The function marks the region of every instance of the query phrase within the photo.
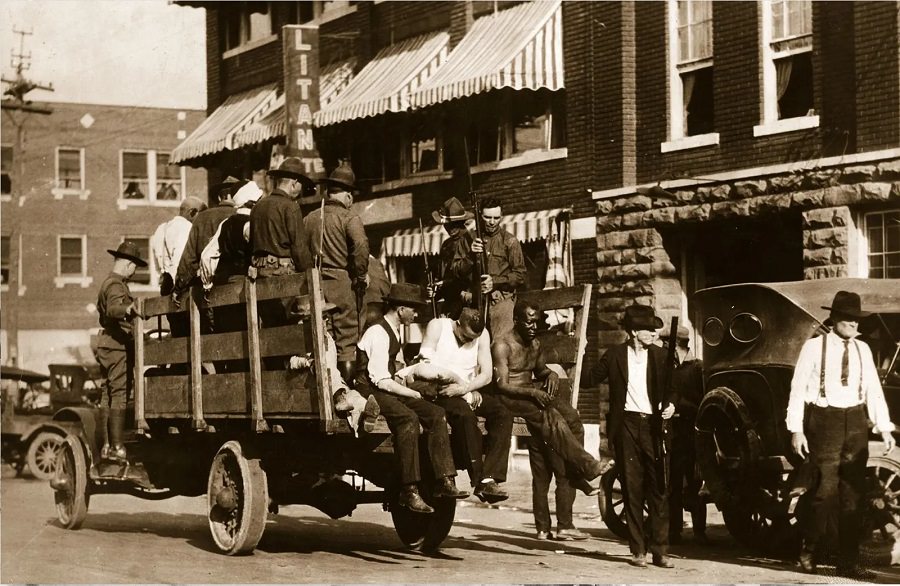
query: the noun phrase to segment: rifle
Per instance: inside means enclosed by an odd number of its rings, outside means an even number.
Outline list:
[[[421,246],[423,257],[427,281],[429,288],[432,293],[431,298],[431,305],[434,319],[438,317],[436,295],[437,294],[434,287],[434,279],[428,261],[428,253],[425,244],[425,232],[422,219],[418,218],[421,238]]]
[[[486,323],[487,320],[487,304],[482,293],[481,287],[482,277],[485,273],[487,265],[487,259],[486,252],[484,250],[479,254],[474,254],[474,261],[472,292],[473,296],[473,301]],[[467,138],[464,133],[463,138],[463,142],[465,173],[467,181],[468,193],[472,204],[476,227],[476,237],[484,243],[483,228],[480,208],[477,194],[474,189],[471,175],[468,151]]]
[[[662,472],[663,486],[663,490],[668,490],[669,484],[670,469],[668,455],[667,437],[669,430],[668,421],[663,419],[660,411],[659,418],[659,432],[656,436],[656,447],[657,457],[660,462]],[[673,317],[671,321],[670,332],[668,338],[667,353],[665,367],[661,379],[662,387],[664,391],[669,388],[672,379],[676,348],[678,317]]]

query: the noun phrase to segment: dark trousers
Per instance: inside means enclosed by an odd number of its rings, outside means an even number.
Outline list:
[[[536,531],[550,532],[552,525],[548,496],[551,478],[555,478],[555,501],[557,525],[557,529],[573,529],[573,505],[576,495],[576,490],[571,485],[566,475],[565,464],[562,459],[544,442],[538,436],[532,436],[528,442],[529,461],[532,474],[532,500]]]
[[[601,463],[583,448],[584,428],[577,411],[567,403],[556,401],[546,408],[542,408],[531,398],[502,395],[500,399],[513,415],[524,419],[532,436],[538,437],[548,445],[565,463],[567,477],[573,480],[583,478],[591,481],[599,475],[601,468]]]
[[[669,516],[667,497],[661,474],[661,464],[656,457],[656,433],[652,427],[650,416],[625,411],[620,435],[615,442],[616,460],[622,484],[630,551],[634,555],[645,555],[648,550],[655,556],[666,555],[668,546]],[[643,512],[645,500],[649,506],[649,533],[645,538]]]
[[[669,507],[670,515],[669,536],[680,536],[682,532],[685,506],[690,511],[693,535],[705,534],[706,524],[706,503],[698,496],[702,481],[696,469],[695,434],[693,420],[680,418],[674,420],[672,427],[672,447],[670,458]]]
[[[804,549],[813,552],[826,540],[828,527],[836,524],[838,528],[839,567],[852,567],[858,563],[861,528],[862,501],[865,491],[868,450],[868,432],[866,411],[864,405],[845,409],[807,405],[808,415],[805,426],[805,431],[810,452],[809,461],[820,470],[818,487],[805,504],[801,525],[804,537]]]
[[[498,482],[502,482],[506,480],[513,422],[511,413],[493,394],[482,392],[483,402],[474,412],[462,397],[438,397],[434,402],[443,408],[452,431],[450,440],[459,464],[467,470],[474,487],[484,478],[491,478]],[[478,416],[484,417],[487,437],[482,436],[478,423]]]
[[[338,357],[338,362],[355,360],[356,354],[356,343],[360,340],[359,323],[360,311],[365,309],[357,306],[355,293],[351,287],[350,275],[345,270],[326,268],[322,270],[322,290],[325,300],[338,306],[333,317],[333,324]]]
[[[419,446],[420,424],[426,436],[428,455],[432,465],[435,478],[456,475],[447,428],[447,419],[442,408],[426,400],[400,396],[376,389],[370,394],[375,397],[392,433],[394,450],[400,462],[400,478],[402,484],[416,483],[421,480],[419,457]]]
[[[128,396],[133,384],[133,376],[134,358],[133,351],[129,349],[99,347],[97,351],[97,357],[102,373],[106,378],[105,389],[106,391],[101,399],[101,406],[113,409],[126,409]]]

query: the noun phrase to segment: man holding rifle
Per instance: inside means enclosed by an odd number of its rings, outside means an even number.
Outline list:
[[[653,565],[664,568],[675,567],[667,554],[669,525],[666,479],[668,464],[668,453],[665,426],[674,413],[677,396],[672,387],[671,369],[673,360],[668,358],[665,350],[655,345],[656,331],[664,326],[650,306],[634,304],[626,307],[622,325],[628,337],[625,343],[609,348],[585,378],[586,386],[593,386],[607,380],[609,384],[609,412],[607,418],[608,440],[614,450],[623,490],[630,549],[632,556],[628,563],[637,567],[646,567],[646,551],[651,550]],[[646,499],[649,504],[649,545],[644,534],[643,507]]]
[[[466,226],[466,222],[474,218],[474,214],[466,210],[461,202],[455,197],[451,197],[437,210],[432,212],[432,216],[436,223],[441,224],[449,236],[441,245],[440,253],[441,265],[441,281],[437,284],[437,290],[428,292],[435,297],[443,300],[442,313],[452,319],[457,319],[463,307],[471,304],[471,265],[467,262],[454,262],[458,259],[469,259],[471,246],[474,237]]]

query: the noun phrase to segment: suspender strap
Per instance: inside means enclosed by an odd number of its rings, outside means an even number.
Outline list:
[[[865,400],[862,383],[863,381],[863,367],[860,349],[857,340],[853,338],[853,345],[856,351],[858,361],[859,369],[859,382],[858,393],[860,404],[864,404]]]
[[[827,335],[822,335],[822,346],[820,370],[820,388],[819,399],[825,399],[827,403],[825,388],[826,359]]]

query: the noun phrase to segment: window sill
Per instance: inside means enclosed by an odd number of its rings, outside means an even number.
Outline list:
[[[800,130],[815,128],[819,127],[819,115],[806,116],[784,119],[769,123],[754,126],[753,131],[754,137],[766,136],[771,135]]]
[[[0,196],[0,202],[8,202],[12,201],[12,195],[10,194],[3,194],[1,195]]]
[[[519,155],[498,161],[494,161],[477,165],[471,168],[471,173],[473,174],[497,170],[507,169],[527,165],[559,159],[567,158],[567,147],[546,150],[540,150],[528,151]]]
[[[56,288],[62,288],[68,285],[78,285],[82,288],[86,288],[92,285],[93,278],[89,276],[78,277],[72,276],[59,276],[54,278],[54,283]]]
[[[8,293],[9,291],[9,285],[5,284],[1,285],[0,286],[0,292],[4,293]]]
[[[417,174],[404,178],[390,181],[380,184],[372,186],[372,192],[374,193],[390,191],[396,189],[436,182],[452,178],[452,171],[430,171]]]
[[[55,200],[60,200],[67,196],[77,196],[81,200],[87,200],[92,191],[85,189],[57,188],[54,188],[50,190]]]
[[[181,206],[181,200],[157,200],[135,199],[123,199],[121,198],[117,200],[117,205],[119,210],[124,210],[130,207],[171,207],[173,208]]]
[[[684,137],[661,143],[660,146],[660,152],[665,153],[690,149],[708,146],[715,146],[719,145],[719,133],[709,133],[706,134]]]
[[[222,53],[222,59],[227,59],[252,50],[277,40],[278,38],[278,34],[273,34],[266,37],[251,41]]]

